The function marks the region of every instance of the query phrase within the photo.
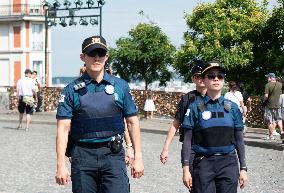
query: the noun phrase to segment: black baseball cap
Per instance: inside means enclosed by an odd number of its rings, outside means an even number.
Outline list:
[[[213,68],[217,68],[218,69],[224,73],[225,73],[225,70],[220,63],[216,61],[214,61],[210,62],[206,63],[206,64],[203,69],[201,75],[203,75],[209,70]]]
[[[201,75],[201,74],[203,70],[204,66],[206,66],[207,62],[197,59],[195,60],[193,60],[193,67],[191,69],[191,76],[200,75]]]
[[[87,54],[91,52],[96,49],[102,49],[106,51],[106,52],[108,51],[106,43],[106,40],[101,36],[92,36],[87,38],[83,41],[82,46],[82,53],[86,53]]]

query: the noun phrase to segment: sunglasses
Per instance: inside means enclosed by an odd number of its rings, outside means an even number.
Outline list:
[[[102,57],[106,56],[106,51],[102,49],[97,49],[91,52],[86,54],[87,56],[92,57],[96,57],[97,56]]]
[[[219,80],[223,80],[225,78],[225,74],[223,73],[219,73],[217,74],[213,73],[209,73],[206,75],[209,80],[213,80],[217,77]]]

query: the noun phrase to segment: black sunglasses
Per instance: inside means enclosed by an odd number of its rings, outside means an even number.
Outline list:
[[[220,80],[223,80],[225,78],[225,74],[223,73],[217,73],[219,74],[212,73],[208,73],[207,76],[208,79],[211,80],[215,79],[216,77]]]
[[[102,49],[95,49],[97,50],[93,50],[92,52],[85,54],[88,55],[90,57],[96,57],[97,56],[102,57],[106,56],[106,51]]]

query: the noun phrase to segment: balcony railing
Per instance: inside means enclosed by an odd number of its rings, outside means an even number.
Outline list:
[[[41,5],[20,4],[15,4],[13,5],[1,5],[0,8],[0,17],[18,16],[44,16],[44,11]]]

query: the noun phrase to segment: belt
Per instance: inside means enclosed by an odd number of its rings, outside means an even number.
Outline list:
[[[75,144],[80,147],[91,148],[97,148],[106,147],[110,147],[110,141],[100,142],[94,142],[96,143],[88,142],[81,142],[79,141]]]
[[[216,153],[208,154],[200,153],[196,153],[195,157],[200,157],[205,156],[203,157],[217,156],[224,156],[230,154],[236,154],[235,150],[227,153]]]

